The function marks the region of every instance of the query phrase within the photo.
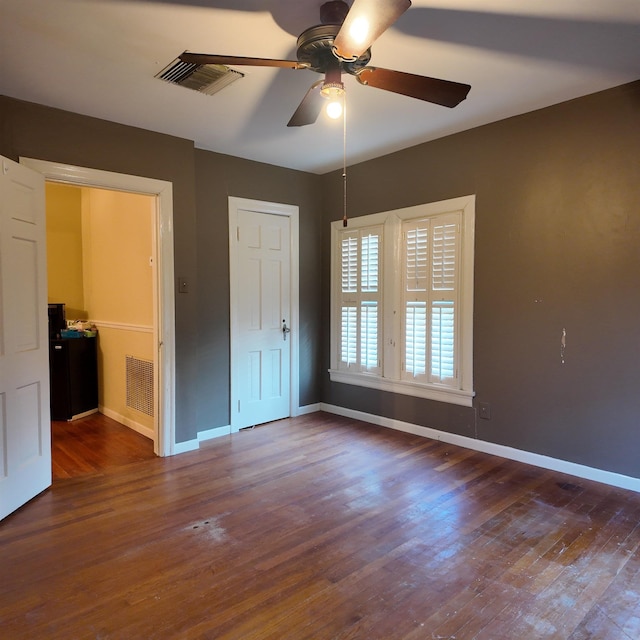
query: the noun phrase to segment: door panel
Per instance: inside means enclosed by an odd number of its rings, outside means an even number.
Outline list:
[[[0,519],[4,517],[38,494],[51,484],[51,466],[46,271],[46,239],[44,197],[44,178],[39,174],[0,156],[2,171],[0,178],[0,475]]]
[[[38,261],[38,250],[37,239],[29,238],[22,238],[14,236],[10,237],[12,260],[11,270],[20,275],[20,286],[14,289],[14,299],[11,304],[16,306],[13,312],[18,323],[14,325],[15,333],[15,351],[19,352],[37,349],[39,340],[38,331],[38,281],[37,277]]]
[[[238,209],[237,214],[237,250],[236,281],[237,307],[236,321],[237,331],[233,348],[237,403],[237,415],[234,424],[240,428],[290,416],[290,338],[283,330],[283,324],[290,325],[290,222],[288,216]]]

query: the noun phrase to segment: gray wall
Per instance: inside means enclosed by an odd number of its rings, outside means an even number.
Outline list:
[[[328,328],[329,221],[341,218],[341,176],[338,171],[322,177],[326,199],[323,232],[323,288],[324,332],[323,401],[629,475],[640,478],[640,82],[634,83],[458,134],[351,167],[348,172],[350,217],[476,193],[475,295],[474,312],[474,410],[331,383],[325,372],[329,365]],[[492,413],[490,421],[476,418],[477,401],[490,402]],[[560,361],[560,340],[563,327],[567,331],[566,364]]]
[[[300,400],[303,405],[320,402],[319,369],[320,350],[319,331],[319,248],[316,241],[320,233],[318,176],[196,150],[190,141],[16,100],[0,96],[0,154],[15,160],[23,156],[169,181],[173,183],[174,211],[175,275],[189,279],[189,294],[176,294],[176,441],[181,442],[195,438],[198,431],[229,424],[229,296],[227,194],[300,205],[301,233],[300,317],[301,333]]]
[[[350,217],[470,194],[477,194],[474,338],[474,378],[477,401],[491,402],[492,420],[478,420],[476,410],[328,382],[329,222],[342,216],[342,188],[340,172],[316,176],[194,149],[189,141],[0,97],[0,153],[16,160],[20,155],[167,180],[174,184],[175,275],[190,278],[190,294],[176,294],[177,362],[177,441],[193,439],[198,431],[229,424],[228,195],[300,205],[301,405],[325,402],[403,420],[633,476],[640,477],[640,392],[640,117],[640,82],[635,83],[445,138],[349,168]],[[567,330],[566,363],[560,363],[560,334]]]
[[[300,406],[308,405],[320,402],[320,387],[319,366],[321,361],[320,320],[321,289],[320,284],[320,251],[321,221],[320,177],[314,175],[208,152],[196,150],[196,189],[198,218],[197,259],[200,294],[198,298],[199,334],[198,361],[198,415],[200,424],[212,427],[229,424],[229,292],[228,195],[299,206],[299,240],[300,270],[299,279],[300,331],[299,336]]]

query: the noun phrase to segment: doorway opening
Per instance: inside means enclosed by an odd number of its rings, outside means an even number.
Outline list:
[[[174,311],[173,226],[172,183],[153,179],[91,169],[21,157],[20,162],[44,175],[47,182],[106,190],[112,192],[123,192],[152,196],[151,233],[153,264],[147,266],[153,267],[153,322],[149,331],[151,347],[157,367],[154,378],[155,402],[156,408],[152,431],[155,454],[162,456],[173,455],[175,448],[175,331]],[[110,320],[104,317],[103,324],[108,325]]]
[[[52,463],[54,476],[69,477],[120,465],[144,455],[148,448],[143,441],[119,427],[117,423],[149,439],[152,451],[157,438],[156,350],[154,345],[155,255],[153,239],[153,222],[156,204],[154,196],[50,182],[45,182],[48,300],[56,312],[61,305],[69,328],[61,330],[65,336],[50,335],[50,380],[52,431]]]

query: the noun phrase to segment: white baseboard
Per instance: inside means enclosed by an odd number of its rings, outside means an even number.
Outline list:
[[[191,451],[197,450],[199,446],[199,441],[196,437],[196,439],[178,443],[175,443],[173,450],[173,455],[184,453]]]
[[[198,449],[200,442],[219,437],[229,435],[233,432],[231,426],[223,426],[199,432],[197,438],[184,442],[176,443],[174,447],[174,454],[184,453]],[[296,415],[303,415],[313,413],[321,410],[319,402],[315,404],[299,407]]]
[[[154,430],[141,424],[116,412],[103,406],[99,406],[99,412],[106,416],[115,420],[155,442],[155,435]]]
[[[179,454],[198,449],[201,442],[226,435],[230,435],[231,431],[231,426],[222,426],[198,432],[197,438],[184,442],[176,443],[174,447],[174,454]]]
[[[467,437],[413,424],[328,404],[320,403],[320,410],[339,415],[371,423],[377,425],[429,438],[513,460],[555,471],[629,490],[640,492],[640,479],[571,462],[502,445]]]
[[[305,415],[320,411],[321,407],[320,403],[316,403],[314,404],[308,405],[298,408],[297,415]]]

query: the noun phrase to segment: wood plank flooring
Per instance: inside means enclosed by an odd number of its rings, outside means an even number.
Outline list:
[[[345,418],[319,413],[274,423],[207,442],[198,451],[134,463],[118,470],[61,481],[0,524],[0,636],[4,638],[70,639],[363,640],[497,639],[636,640],[640,637],[640,495]]]
[[[70,478],[117,468],[130,463],[154,458],[153,442],[135,431],[100,413],[96,413],[71,422],[52,421],[52,469],[54,481],[64,478]]]

